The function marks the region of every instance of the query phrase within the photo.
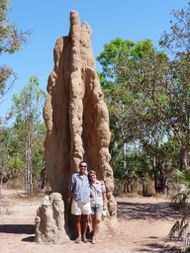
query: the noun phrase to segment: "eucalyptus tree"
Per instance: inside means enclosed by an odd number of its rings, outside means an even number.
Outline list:
[[[9,0],[1,0],[0,3],[0,56],[3,54],[12,54],[21,49],[22,44],[26,42],[29,34],[30,32],[19,32],[15,25],[9,23],[8,17],[7,16],[9,9]],[[5,64],[0,66],[0,99],[2,98],[6,91],[8,91],[12,83],[16,77],[16,75],[11,67],[7,66]],[[7,82],[7,80],[11,77],[13,77],[10,82],[8,86],[6,86]]]
[[[190,2],[188,2],[187,7],[180,10],[173,10],[172,13],[171,27],[169,31],[164,33],[160,41],[162,48],[167,51],[170,57],[170,61],[169,68],[166,78],[165,87],[167,83],[168,84],[166,88],[165,94],[165,100],[167,100],[169,105],[169,111],[167,114],[163,115],[165,119],[169,132],[176,138],[179,148],[180,169],[190,170]]]
[[[10,23],[8,18],[9,4],[9,0],[1,0],[0,3],[0,57],[4,54],[12,54],[21,49],[22,45],[26,42],[30,32],[20,32],[15,25]],[[2,99],[6,92],[8,92],[16,78],[16,74],[15,74],[13,69],[5,64],[1,64],[0,67],[0,105],[3,101],[3,99]],[[7,153],[8,155],[6,148],[6,138],[4,138],[0,140],[1,150],[0,160],[1,166],[1,171],[2,175],[6,175],[5,160],[7,163]],[[4,126],[0,125],[0,132],[4,135],[6,131],[5,130]],[[3,120],[2,117],[1,120]]]
[[[173,18],[170,32],[165,32],[160,41],[163,50],[168,53],[167,57],[163,54],[159,54],[158,57],[153,54],[143,57],[142,59],[140,71],[134,71],[136,68],[136,63],[131,66],[129,64],[123,65],[120,69],[124,78],[130,75],[130,79],[123,79],[126,84],[130,86],[136,93],[141,95],[148,103],[148,111],[142,107],[143,111],[147,117],[150,112],[151,118],[149,119],[151,123],[157,122],[156,126],[158,135],[164,136],[166,142],[171,139],[178,147],[176,151],[178,153],[179,169],[190,170],[190,66],[190,56],[189,52],[190,40],[190,3],[188,7],[181,10],[172,12]],[[147,127],[146,116],[143,121]]]
[[[14,124],[17,128],[21,138],[23,142],[22,141],[24,155],[25,167],[25,181],[26,193],[31,196],[33,193],[33,163],[31,163],[37,159],[31,154],[38,151],[37,150],[43,147],[42,140],[42,135],[38,132],[43,131],[41,119],[42,111],[41,111],[44,100],[45,94],[39,87],[39,83],[37,77],[31,76],[29,80],[29,84],[23,88],[19,94],[13,96],[13,105],[11,109],[11,113],[15,118],[15,122]],[[41,151],[41,157],[43,160],[43,155]]]

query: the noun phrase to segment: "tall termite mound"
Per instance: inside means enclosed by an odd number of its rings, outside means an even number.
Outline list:
[[[69,182],[71,175],[78,169],[78,165],[81,160],[85,160],[88,164],[88,168],[96,170],[98,178],[104,181],[106,186],[108,205],[107,204],[108,214],[108,224],[116,220],[117,209],[116,202],[113,196],[114,184],[113,172],[109,163],[110,159],[109,146],[111,134],[109,128],[109,116],[107,107],[105,103],[98,76],[96,72],[91,43],[91,30],[88,24],[84,22],[81,27],[78,12],[72,11],[70,15],[70,28],[69,35],[62,37],[56,41],[54,52],[54,68],[49,77],[47,89],[48,93],[44,109],[44,115],[47,131],[45,143],[46,163],[46,167],[48,175],[48,179],[53,191],[60,192],[63,196],[64,201],[67,209],[68,190]]]

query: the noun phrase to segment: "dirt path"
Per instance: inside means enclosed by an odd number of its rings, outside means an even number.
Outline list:
[[[180,218],[178,212],[170,207],[170,201],[166,198],[139,198],[117,198],[118,204],[118,215],[120,230],[119,234],[105,238],[100,238],[98,243],[93,246],[90,242],[86,244],[76,244],[72,241],[62,245],[36,244],[34,241],[34,219],[36,211],[42,199],[37,199],[27,200],[23,198],[23,193],[22,191],[4,190],[3,193],[3,198],[0,203],[0,252],[3,253],[43,253],[72,253],[76,252],[101,253],[127,253],[134,252],[149,253],[153,252],[162,253],[168,253],[172,252],[177,253],[181,252],[182,242],[174,242],[167,240],[167,235],[175,220]]]

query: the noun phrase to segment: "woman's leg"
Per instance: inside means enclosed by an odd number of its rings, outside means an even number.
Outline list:
[[[92,225],[92,229],[93,235],[94,236],[95,225],[96,219],[96,214],[91,214]]]
[[[99,230],[101,219],[101,215],[103,214],[99,213],[96,213],[93,218],[94,222],[93,231],[93,238],[92,242],[96,243],[94,242],[96,241],[99,231]]]

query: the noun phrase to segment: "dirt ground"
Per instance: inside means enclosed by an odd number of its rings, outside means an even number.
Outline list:
[[[182,217],[177,210],[171,208],[169,199],[166,197],[147,197],[149,198],[137,197],[130,198],[124,197],[116,198],[118,203],[118,217],[120,230],[118,234],[101,238],[99,238],[98,244],[84,243],[76,244],[73,240],[61,245],[40,244],[34,243],[34,221],[36,210],[40,204],[42,198],[26,199],[23,196],[24,192],[4,189],[2,192],[4,197],[0,200],[0,253],[43,253],[72,253],[76,252],[101,253],[125,253],[136,252],[147,253],[156,252],[158,253],[181,252],[182,242],[178,241],[172,241],[167,239],[168,232],[176,220]]]

